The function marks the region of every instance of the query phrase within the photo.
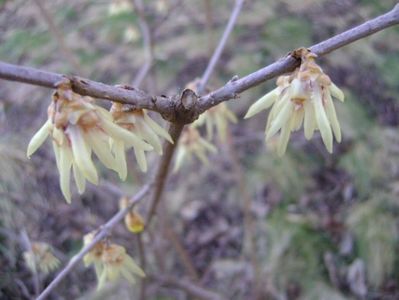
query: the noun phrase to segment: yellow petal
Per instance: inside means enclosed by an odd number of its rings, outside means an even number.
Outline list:
[[[145,277],[146,276],[144,272],[135,262],[130,256],[126,255],[125,260],[126,267],[135,274],[141,277]]]
[[[326,93],[326,97],[325,110],[329,121],[333,130],[334,135],[336,139],[339,144],[341,141],[341,132],[340,125],[337,118],[336,112],[331,96],[327,91]]]
[[[296,131],[300,129],[302,125],[304,117],[304,110],[302,107],[300,110],[294,111],[292,120],[291,125],[291,131]]]
[[[108,168],[117,171],[116,166],[115,159],[112,154],[108,141],[106,141],[106,137],[101,131],[90,130],[85,133],[85,138],[93,150],[93,151],[102,163]]]
[[[158,154],[162,155],[163,150],[162,149],[162,145],[160,140],[156,134],[154,132],[151,127],[144,122],[142,122],[139,127],[140,129],[139,133],[142,138],[151,145]]]
[[[159,125],[148,116],[147,113],[144,113],[144,119],[147,124],[160,136],[164,138],[173,144],[174,143],[171,137],[168,132]]]
[[[316,125],[315,113],[313,105],[308,101],[305,101],[304,108],[304,127],[305,139],[310,140],[313,136]]]
[[[60,162],[59,166],[60,176],[60,184],[62,193],[64,196],[67,202],[69,203],[71,202],[70,183],[70,171],[72,164],[73,159],[71,151],[68,146],[65,146],[60,148]]]
[[[224,142],[226,141],[227,135],[227,125],[228,127],[227,121],[226,119],[219,115],[218,114],[215,118],[216,127],[221,141]]]
[[[133,133],[115,124],[114,123],[104,119],[103,118],[101,123],[104,130],[113,138],[122,140],[128,148],[132,147],[141,149],[144,151],[149,151],[153,150],[153,147],[140,139]]]
[[[115,155],[116,167],[118,173],[121,180],[125,180],[127,176],[127,169],[126,154],[124,145],[122,141],[118,140],[114,140],[113,145],[113,150]]]
[[[266,134],[266,141],[267,141],[277,133],[289,120],[292,115],[294,107],[291,101],[289,100],[288,100],[281,109],[281,110],[274,120],[271,122],[270,127]]]
[[[342,102],[344,102],[344,94],[341,89],[340,89],[333,83],[332,82],[329,88],[330,91],[332,96],[338,99]]]
[[[312,102],[314,106],[316,119],[316,122],[321,134],[322,139],[328,151],[328,152],[332,153],[333,147],[333,138],[331,128],[323,106],[321,97],[320,92],[316,91],[312,93]]]
[[[76,164],[74,163],[72,166],[75,182],[78,188],[78,190],[79,194],[83,194],[83,193],[85,190],[86,182],[83,175],[80,171]]]
[[[175,162],[173,172],[176,172],[181,166],[186,156],[187,152],[187,151],[183,146],[179,146],[177,150]]]
[[[290,136],[291,132],[290,128],[291,126],[292,125],[287,123],[282,127],[281,134],[279,140],[277,152],[280,157],[285,153],[288,143]]]
[[[95,167],[92,160],[91,155],[91,151],[83,137],[83,133],[78,126],[74,126],[70,125],[67,129],[71,143],[73,154],[74,159],[79,169],[85,177],[88,180],[94,184],[98,184],[98,175]]]
[[[275,102],[278,97],[279,93],[279,88],[276,88],[262,97],[254,103],[252,104],[248,110],[248,111],[244,117],[244,119],[247,119],[264,110],[268,108]]]
[[[35,134],[31,139],[28,146],[27,151],[27,157],[30,158],[30,157],[33,153],[37,151],[37,150],[44,142],[50,133],[51,130],[53,126],[50,120],[47,120],[44,124]]]
[[[141,171],[146,172],[147,170],[147,164],[145,155],[144,151],[143,151],[139,149],[134,148],[135,156],[141,170]]]
[[[201,138],[198,141],[199,144],[207,150],[212,153],[216,153],[217,152],[217,148],[212,144],[205,140]]]

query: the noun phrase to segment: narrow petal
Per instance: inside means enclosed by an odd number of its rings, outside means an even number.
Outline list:
[[[329,88],[330,91],[332,96],[338,99],[342,102],[344,102],[344,94],[341,89],[340,89],[333,83],[332,82]]]
[[[124,145],[122,141],[118,140],[114,140],[113,145],[113,150],[115,155],[116,167],[118,173],[121,180],[125,180],[127,176],[127,169],[126,154]]]
[[[141,170],[141,171],[146,172],[147,170],[147,163],[144,151],[139,149],[134,148],[135,156]]]
[[[47,120],[44,124],[34,135],[31,139],[28,146],[27,151],[27,157],[30,158],[30,157],[33,153],[37,151],[37,150],[44,142],[50,133],[51,129],[53,126],[50,120]]]
[[[302,108],[293,112],[293,118],[291,124],[291,131],[296,131],[300,129],[302,125],[304,117],[304,109]]]
[[[169,133],[153,120],[146,114],[148,113],[144,113],[144,118],[146,123],[160,136],[164,138],[173,144],[174,143]]]
[[[140,134],[143,139],[151,145],[158,154],[162,155],[162,145],[160,140],[156,134],[154,132],[151,127],[144,122],[143,121],[140,125]]]
[[[62,193],[64,196],[67,202],[69,203],[71,202],[70,181],[70,171],[72,164],[73,159],[71,150],[70,150],[68,146],[65,146],[60,148],[60,163],[59,167],[60,175],[60,185]]]
[[[98,175],[95,167],[92,160],[91,155],[91,151],[83,137],[83,133],[78,126],[68,126],[67,132],[70,138],[73,154],[74,159],[79,169],[85,177],[88,180],[94,184],[98,184]]]
[[[228,127],[227,121],[226,119],[219,115],[218,114],[215,118],[216,127],[221,141],[224,142],[226,141],[227,135],[227,125]]]
[[[208,118],[206,120],[206,126],[207,138],[208,140],[212,140],[213,138],[213,123],[212,119]]]
[[[187,150],[183,147],[179,146],[177,150],[175,162],[173,172],[176,172],[181,166],[186,156],[187,152]]]
[[[212,153],[216,153],[217,152],[217,148],[215,146],[204,139],[202,138],[201,137],[198,141],[198,142],[201,146],[207,150]]]
[[[322,138],[323,141],[328,151],[328,152],[332,153],[333,147],[333,138],[331,128],[323,106],[321,97],[320,92],[316,92],[318,91],[312,93],[312,102],[315,108],[316,122],[321,134]]]
[[[234,124],[238,122],[238,120],[236,116],[232,111],[228,109],[227,104],[226,107],[225,113],[226,117],[230,122],[234,123]]]
[[[85,179],[83,175],[75,163],[73,163],[72,167],[75,181],[76,185],[77,185],[79,194],[83,194],[83,193],[85,190],[86,183]]]
[[[244,119],[247,119],[268,108],[275,102],[278,97],[279,91],[278,87],[262,97],[254,103],[252,104],[248,110],[248,111],[244,117]]]
[[[103,118],[101,123],[103,128],[112,138],[116,139],[120,139],[125,143],[126,147],[130,147],[139,148],[143,150],[144,151],[149,151],[153,150],[153,147],[140,139],[133,133],[115,124],[114,123],[104,119]]]
[[[90,130],[85,133],[85,138],[90,145],[93,150],[93,151],[102,163],[109,169],[117,171],[116,168],[115,158],[113,157],[110,146],[106,140],[106,136],[100,131],[98,131]]]
[[[203,148],[198,148],[193,151],[193,152],[199,159],[204,165],[208,165],[209,161],[208,162],[208,157],[206,156],[205,149]]]
[[[335,137],[338,143],[342,142],[341,141],[341,132],[340,125],[337,118],[336,112],[331,96],[328,91],[327,93],[326,91],[326,98],[325,109],[328,119],[330,123]]]
[[[145,277],[146,276],[144,272],[134,261],[130,256],[127,256],[125,259],[126,267],[135,274],[141,277]]]
[[[310,140],[313,136],[316,125],[315,113],[313,105],[308,101],[306,101],[304,105],[304,127],[305,139]]]
[[[266,140],[268,140],[276,134],[289,120],[292,115],[294,107],[291,101],[287,101],[284,105],[279,113],[270,125],[270,127],[266,134]]]
[[[136,281],[133,275],[124,267],[121,268],[121,273],[122,275],[129,283],[134,284],[136,283]]]
[[[283,126],[279,140],[277,152],[280,157],[283,156],[286,151],[291,132],[290,128],[291,126],[291,124],[287,124]]]
[[[56,164],[59,171],[60,169],[60,148],[57,143],[53,140],[52,145],[53,145],[53,149],[55,156]]]

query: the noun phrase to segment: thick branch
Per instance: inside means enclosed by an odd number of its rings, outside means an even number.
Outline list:
[[[115,225],[119,223],[132,208],[135,204],[141,200],[147,195],[150,190],[151,186],[150,185],[146,185],[134,196],[130,200],[129,204],[126,208],[121,210],[116,214],[105,224],[100,228],[98,234],[94,238],[91,243],[86,246],[77,254],[72,258],[66,266],[46,288],[39,296],[36,300],[42,300],[46,298],[49,294],[64,278],[75,266],[76,264],[80,262],[87,253],[100,241],[109,234],[109,232]]]

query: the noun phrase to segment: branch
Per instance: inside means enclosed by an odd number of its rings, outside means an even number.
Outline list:
[[[209,94],[200,98],[197,109],[199,114],[220,103],[232,99],[237,98],[237,95],[270,79],[285,73],[292,71],[299,66],[300,61],[289,55],[263,68],[240,79],[234,78],[224,86]],[[389,27],[399,24],[399,3],[391,11],[375,18],[360,25],[310,47],[311,51],[320,56],[324,55],[360,39],[364,38]]]
[[[174,97],[158,96],[152,96],[138,89],[131,87],[122,88],[108,85],[74,76],[68,77],[71,81],[73,90],[80,94],[108,100],[132,105],[136,108],[142,108],[158,112],[165,119],[172,122],[178,122],[189,123],[193,121],[202,113],[208,109],[222,102],[237,98],[239,94],[270,79],[293,70],[301,63],[290,55],[281,59],[240,79],[234,78],[224,86],[198,99],[197,103],[192,109],[190,118],[184,118],[184,110],[179,110],[177,106],[179,102]],[[320,56],[324,55],[362,38],[364,38],[389,27],[399,24],[399,3],[389,12],[375,18],[336,36],[319,43],[311,47],[310,50]],[[17,81],[52,88],[56,88],[56,83],[63,79],[64,75],[0,62],[0,78],[8,80]]]
[[[97,243],[107,236],[110,230],[124,218],[127,213],[131,210],[134,205],[145,197],[148,193],[150,191],[151,185],[146,185],[134,196],[130,199],[129,204],[126,208],[121,210],[116,214],[106,223],[100,227],[98,233],[94,238],[91,243],[86,246],[77,254],[70,260],[66,266],[54,279],[39,296],[36,300],[42,300],[46,298],[50,293],[66,276],[83,258]]]
[[[236,0],[235,5],[231,14],[229,20],[222,37],[210,60],[204,73],[199,84],[198,90],[200,95],[205,87],[210,77],[213,72],[216,65],[224,49],[229,36],[233,29],[237,19],[242,7],[245,0]]]

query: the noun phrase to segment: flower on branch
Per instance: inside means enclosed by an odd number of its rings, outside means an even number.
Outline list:
[[[92,98],[82,96],[73,92],[69,80],[65,80],[58,85],[57,91],[53,94],[52,101],[48,109],[48,120],[32,138],[28,146],[27,153],[28,158],[41,146],[48,136],[51,136],[57,165],[60,175],[60,182],[61,190],[67,202],[71,202],[70,183],[70,172],[72,167],[75,180],[80,194],[85,191],[86,180],[98,185],[98,174],[91,157],[92,151],[107,168],[117,171],[122,180],[126,178],[126,160],[124,155],[112,151],[111,145],[123,144],[127,147],[134,147],[136,152],[140,152],[152,150],[152,146],[148,144],[135,134],[115,124],[112,117],[111,113],[99,106],[95,105]]]
[[[180,138],[175,161],[174,170],[175,172],[180,168],[184,161],[184,160],[188,159],[193,155],[197,157],[203,164],[208,164],[207,152],[216,153],[217,151],[216,147],[201,137],[199,131],[195,127],[191,126],[187,126],[183,131]]]
[[[337,142],[341,142],[341,131],[333,102],[332,97],[336,98],[343,102],[344,98],[343,92],[338,88],[315,62],[316,55],[305,48],[301,48],[295,51],[302,59],[301,66],[289,75],[280,76],[277,80],[277,88],[268,93],[253,104],[248,111],[245,118],[249,118],[258,113],[272,106],[267,122],[266,129],[266,141],[268,141],[280,130],[280,134],[277,151],[280,156],[284,154],[292,131],[299,130],[303,124],[306,140],[312,138],[314,131],[319,130],[323,141],[328,151],[332,154],[333,148],[333,133]]]
[[[136,109],[132,110],[128,108],[126,110],[123,105],[119,103],[114,103],[111,108],[111,112],[115,123],[121,127],[132,133],[148,143],[149,143],[158,154],[162,155],[162,145],[160,137],[167,139],[170,143],[174,143],[168,132],[150,118],[144,109]],[[147,163],[144,151],[146,149],[134,147],[135,155],[141,170],[145,172],[147,169]],[[122,140],[113,144],[113,149],[118,160],[121,156],[125,155],[125,149],[134,146],[130,143],[126,144]],[[127,172],[127,169],[122,171]]]
[[[127,229],[133,233],[139,233],[143,231],[145,226],[145,223],[143,218],[135,208],[132,208],[126,215],[124,219],[125,224]],[[120,201],[120,209],[124,209],[128,207],[129,201],[127,197],[122,197]]]
[[[111,244],[107,241],[100,241],[85,255],[83,259],[86,266],[94,265],[98,281],[98,289],[101,289],[107,281],[115,281],[123,277],[131,283],[135,283],[135,279],[134,276],[145,277],[145,273],[143,271],[127,253],[124,247],[116,244]],[[91,232],[84,237],[84,246],[90,244],[95,236],[95,232]]]
[[[202,114],[200,116],[197,121],[193,122],[193,126],[201,126],[205,124],[207,133],[208,140],[211,140],[213,137],[215,129],[221,141],[225,143],[227,135],[227,130],[229,122],[236,123],[237,119],[233,112],[229,109],[226,103],[223,102],[218,105],[211,108]]]
[[[23,257],[29,269],[33,272],[39,270],[45,274],[47,274],[55,269],[59,266],[60,262],[58,258],[56,258],[52,252],[52,248],[49,244],[42,242],[33,242],[31,245],[31,249],[23,253]]]

